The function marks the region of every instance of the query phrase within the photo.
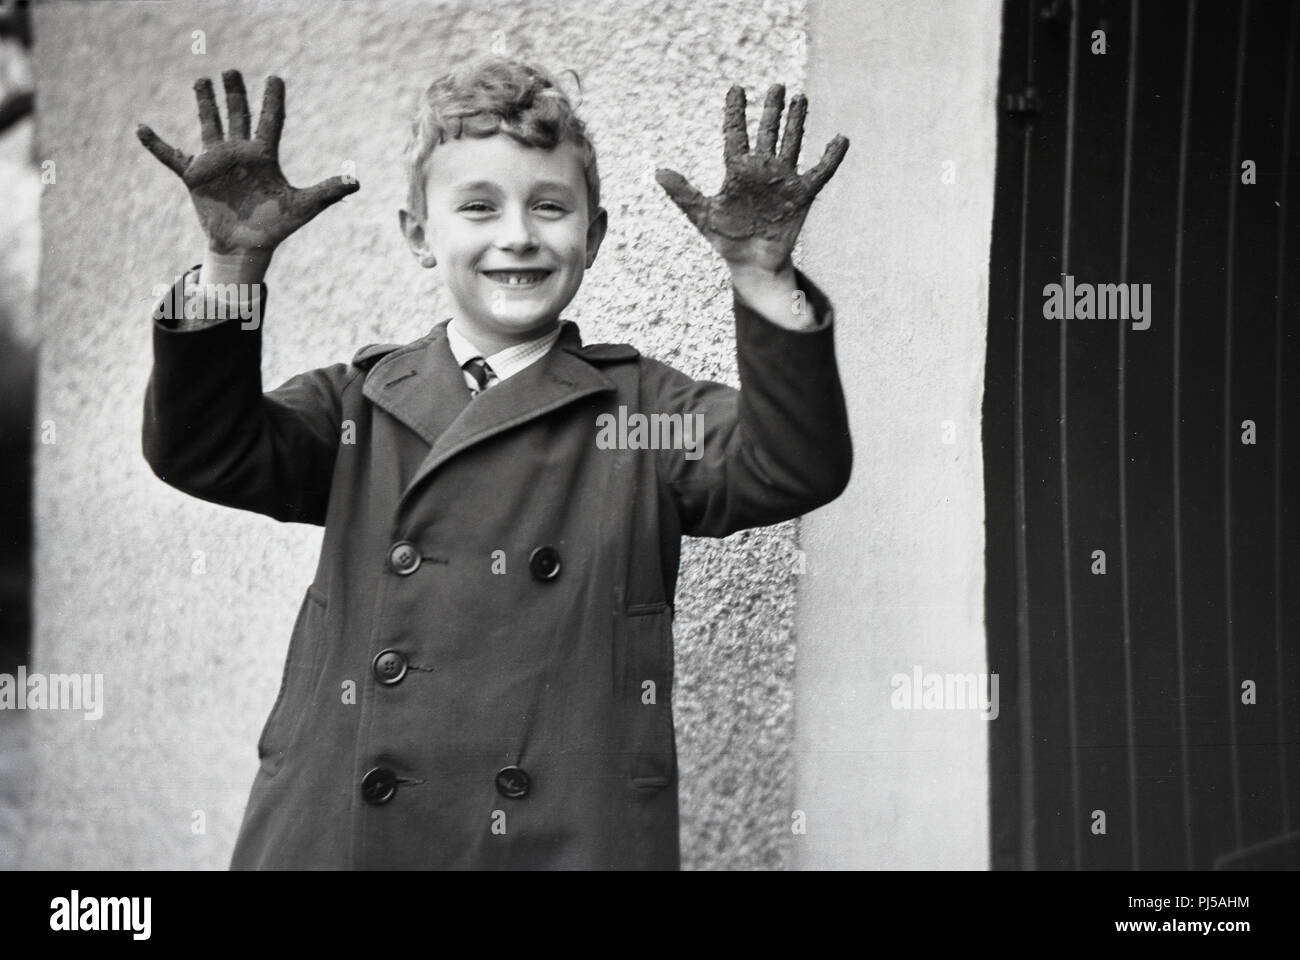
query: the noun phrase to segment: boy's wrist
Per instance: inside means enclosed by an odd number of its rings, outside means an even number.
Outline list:
[[[273,251],[268,249],[257,249],[218,251],[209,247],[205,254],[199,277],[200,284],[261,284],[268,270]]]
[[[775,325],[791,330],[809,330],[817,327],[818,319],[806,297],[799,296],[798,282],[792,261],[787,259],[783,265],[774,269],[756,265],[728,261],[735,296],[753,310]]]
[[[182,331],[198,330],[236,318],[240,320],[241,329],[256,329],[260,326],[263,279],[270,263],[272,251],[260,249],[222,251],[209,247],[197,272],[190,270],[183,280],[183,315],[166,318],[163,324],[171,329]]]

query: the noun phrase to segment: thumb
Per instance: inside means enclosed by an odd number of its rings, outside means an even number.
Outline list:
[[[359,183],[355,178],[336,176],[299,191],[295,204],[303,214],[313,217],[328,207],[359,190]]]
[[[835,173],[844,157],[849,146],[849,140],[842,135],[837,134],[828,144],[821,159],[804,177],[814,197]]]
[[[679,173],[670,169],[662,168],[656,171],[655,178],[671,199],[697,228],[703,228],[708,200]]]
[[[147,125],[141,124],[137,126],[136,135],[144,147],[157,159],[179,176],[183,176],[187,167],[191,161],[192,157],[166,143]]]

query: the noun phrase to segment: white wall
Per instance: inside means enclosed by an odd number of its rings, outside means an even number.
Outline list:
[[[826,285],[838,307],[837,349],[847,388],[855,446],[854,478],[846,495],[802,524],[807,571],[800,579],[796,676],[796,808],[805,813],[807,833],[796,837],[795,865],[804,868],[986,868],[988,864],[987,722],[977,711],[892,709],[890,678],[898,673],[985,673],[983,487],[980,424],[995,153],[996,93],[1001,9],[995,0],[825,0],[811,5],[809,151],[839,131],[853,141],[846,160],[810,217],[804,239],[807,270]],[[944,443],[944,421],[951,421],[953,444]],[[955,183],[941,180],[950,160]]]

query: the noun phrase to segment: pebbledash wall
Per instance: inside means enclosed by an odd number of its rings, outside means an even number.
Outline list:
[[[982,671],[982,495],[978,419],[983,361],[997,51],[998,3],[625,0],[363,4],[302,2],[44,5],[36,13],[40,157],[54,162],[43,200],[42,329],[37,466],[36,634],[30,670],[104,674],[104,717],[90,722],[79,712],[33,712],[27,868],[224,868],[256,766],[254,742],[276,694],[295,609],[315,570],[320,531],[208,505],[166,488],[140,456],[141,402],[149,368],[152,289],[202,257],[203,240],[181,183],[140,148],[132,132],[140,120],[191,152],[199,146],[191,83],[238,66],[256,103],[266,74],[285,76],[288,92],[282,166],[297,185],[351,170],[363,188],[285,245],[272,268],[263,371],[269,387],[302,370],[347,359],[359,344],[414,339],[447,314],[436,276],[411,260],[395,225],[404,194],[400,157],[412,98],[442,68],[495,48],[581,75],[586,116],[599,152],[610,236],[569,313],[589,341],[627,341],[695,376],[737,383],[726,270],[652,180],[656,166],[673,165],[710,193],[721,180],[721,105],[728,85],[743,82],[754,100],[774,80],[811,93],[807,163],[837,129],[854,140],[847,159],[808,222],[801,262],[838,305],[837,337],[858,452],[852,488],[825,511],[797,524],[687,544],[678,599],[678,725],[684,866],[697,869],[880,866],[984,866],[987,862],[985,734],[977,717],[891,711],[889,676],[912,669]],[[955,163],[956,184],[941,183],[944,162]],[[956,443],[942,443],[941,422],[952,421]]]

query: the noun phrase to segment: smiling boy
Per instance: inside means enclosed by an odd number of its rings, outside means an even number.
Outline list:
[[[453,321],[484,354],[494,354],[523,340],[558,331],[559,314],[574,297],[604,238],[607,216],[586,190],[579,148],[566,142],[546,151],[526,146],[505,135],[485,138],[458,138],[437,146],[427,162],[427,200],[415,195],[400,213],[401,228],[418,260],[429,268],[439,264],[453,305]]]
[[[671,704],[673,603],[682,535],[716,536],[797,516],[836,498],[849,480],[851,452],[844,401],[835,367],[830,303],[790,262],[791,250],[811,201],[839,163],[848,143],[837,137],[811,172],[796,172],[806,101],[794,98],[778,151],[783,89],[771,88],[751,151],[741,88],[729,92],[724,130],[727,177],[718,196],[706,199],[673,171],[659,170],[658,181],[726,261],[732,277],[741,390],[691,378],[622,344],[587,344],[563,317],[607,231],[594,147],[565,95],[540,70],[495,58],[442,77],[421,98],[408,151],[409,196],[399,224],[418,263],[439,270],[452,302],[451,317],[411,344],[366,346],[348,363],[309,371],[264,394],[260,374],[261,325],[156,314],[153,368],[145,400],[144,451],[153,470],[169,484],[206,500],[325,528],[319,565],[295,623],[281,689],[258,744],[260,763],[232,860],[235,868],[676,868],[679,863],[676,753]],[[265,274],[277,243],[359,185],[338,177],[303,191],[287,185],[277,163],[284,85],[271,77],[254,138],[242,78],[224,74],[231,135],[223,136],[210,82],[196,84],[204,152],[189,158],[141,127],[141,142],[186,182],[210,243],[202,267],[179,284],[240,284],[266,310]],[[673,444],[600,444],[598,424],[627,414],[703,425],[689,452]]]

